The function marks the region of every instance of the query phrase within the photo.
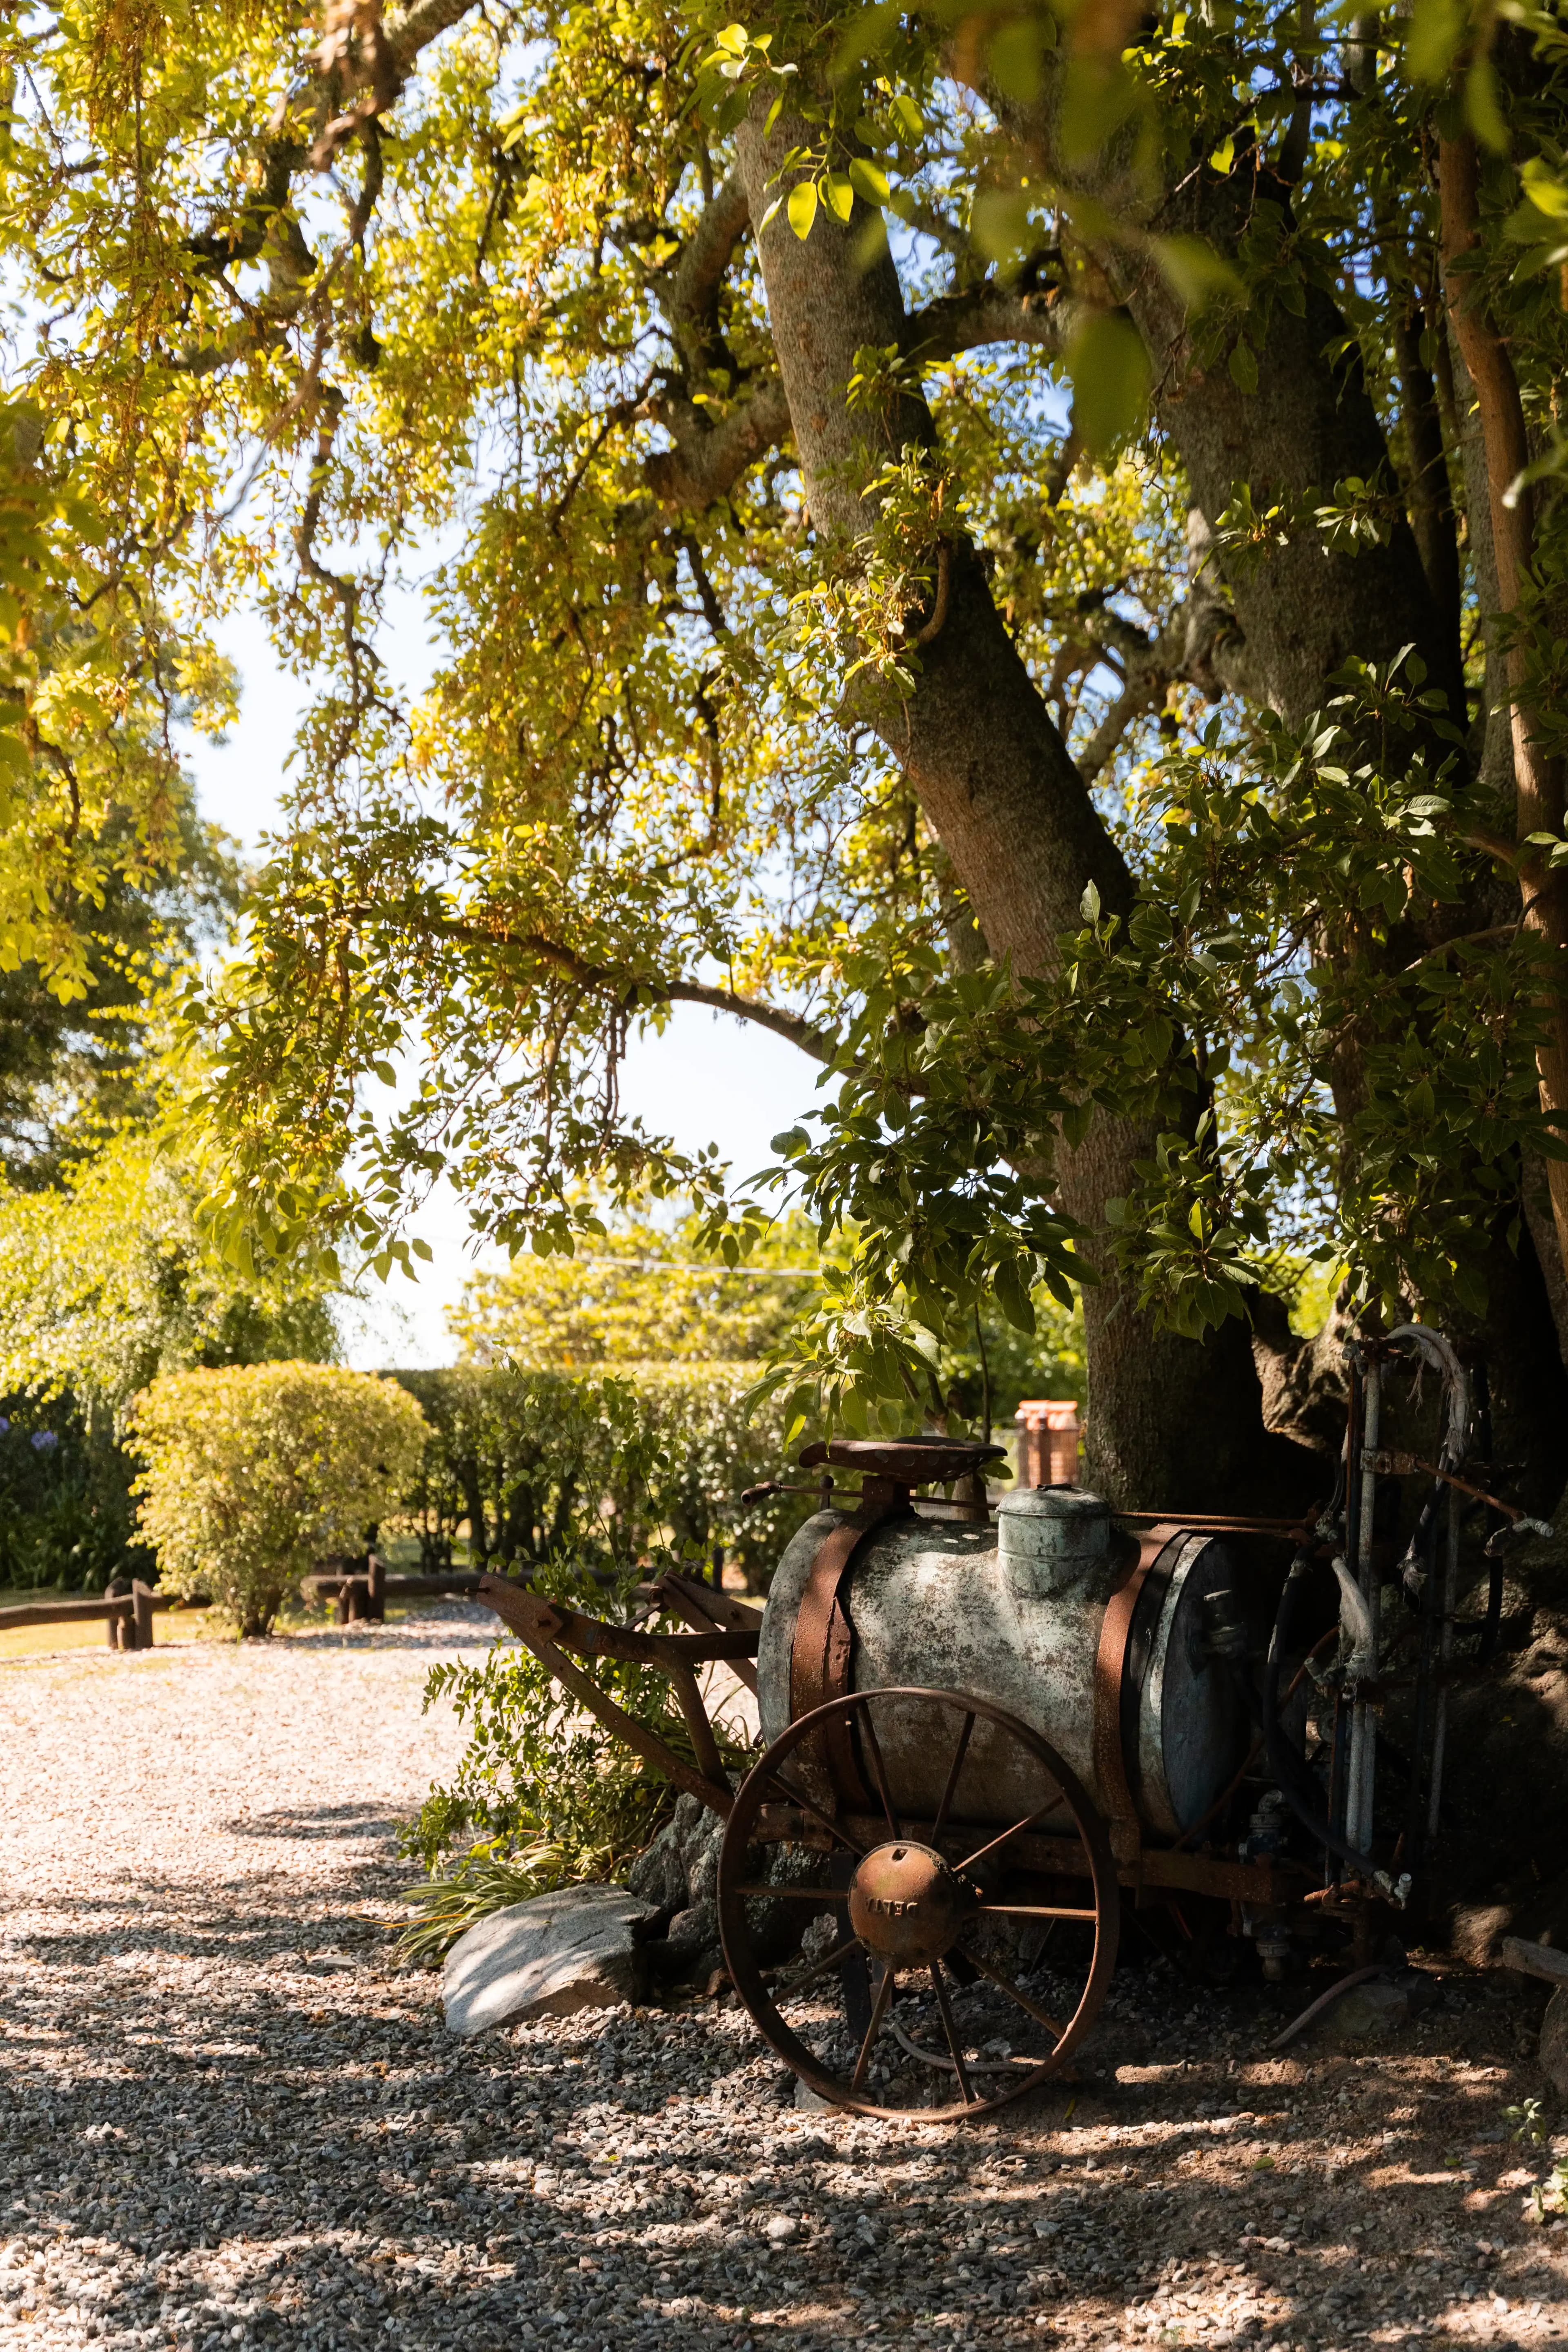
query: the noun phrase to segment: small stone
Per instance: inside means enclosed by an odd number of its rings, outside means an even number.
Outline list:
[[[809,2113],[829,2113],[835,2111],[832,2103],[819,2095],[802,2078],[797,2078],[795,2084],[794,2103],[797,2110]]]
[[[1336,2003],[1324,2021],[1326,2033],[1335,2041],[1345,2043],[1374,2042],[1392,2038],[1409,2020],[1409,2000],[1406,1992],[1398,1985],[1375,1979],[1352,1988]]]
[[[1553,1991],[1547,2005],[1541,2030],[1539,2053],[1541,2067],[1558,2094],[1568,2098],[1568,1985]]]
[[[800,2236],[800,2224],[795,2218],[786,2215],[775,2215],[769,2220],[765,2226],[764,2234],[770,2242],[778,2245],[788,2243]]]
[[[447,2030],[467,2038],[504,2023],[637,2001],[645,1990],[642,1937],[657,1915],[623,1886],[566,1888],[509,1906],[479,1921],[453,1947],[443,1971],[442,1992]]]

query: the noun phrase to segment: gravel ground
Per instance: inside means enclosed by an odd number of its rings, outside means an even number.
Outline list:
[[[1528,2054],[1540,2001],[1510,1979],[1430,1976],[1431,2005],[1382,2053],[1266,2054],[1278,2024],[1318,1988],[1198,1995],[1162,1962],[1121,1975],[1083,2082],[984,2127],[890,2126],[796,2109],[789,2081],[732,2005],[608,2012],[458,2045],[445,2037],[432,1979],[391,1971],[384,1929],[401,1880],[394,1828],[457,1746],[450,1719],[419,1715],[428,1664],[488,1638],[482,1614],[450,1606],[382,1631],[297,1635],[264,1647],[189,1643],[141,1657],[79,1654],[0,1666],[0,1854],[9,1910],[0,1984],[0,2343],[12,2347],[258,2345],[730,2352],[861,2342],[1133,2345],[1534,2345],[1568,2333],[1568,2224],[1531,2225],[1530,2190],[1551,2150],[1510,2143],[1504,2110],[1543,2088]]]

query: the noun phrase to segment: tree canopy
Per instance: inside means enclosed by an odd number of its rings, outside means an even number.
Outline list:
[[[105,526],[95,561],[118,598],[196,647],[226,602],[259,600],[288,657],[316,678],[287,830],[258,882],[242,954],[195,1000],[230,1169],[211,1209],[229,1240],[334,1236],[396,1262],[409,1198],[444,1170],[491,1237],[546,1255],[596,1244],[586,1189],[693,1192],[721,1255],[754,1248],[770,1204],[622,1115],[616,1075],[629,1033],[693,1001],[773,1028],[821,1070],[776,1150],[819,1229],[852,1235],[849,1279],[796,1328],[780,1373],[800,1415],[907,1415],[934,1349],[992,1297],[1022,1327],[1037,1285],[1085,1304],[1093,1461],[1113,1488],[1185,1505],[1297,1472],[1272,1427],[1312,1438],[1311,1362],[1279,1307],[1304,1257],[1348,1266],[1347,1307],[1409,1302],[1466,1325],[1489,1352],[1505,1446],[1533,1496],[1560,1483],[1568,1188],[1558,391],[1568,298],[1563,33],[1529,5],[1350,16],[1244,0],[1137,11],[1103,0],[984,12],[783,6],[738,22],[717,11],[329,0],[326,16],[85,0],[6,29],[11,111],[0,172],[27,309],[13,340],[39,437],[30,481],[69,480]],[[410,698],[375,648],[389,582],[426,572],[442,662],[430,693]],[[393,1055],[413,1045],[419,1082],[388,1111]]]

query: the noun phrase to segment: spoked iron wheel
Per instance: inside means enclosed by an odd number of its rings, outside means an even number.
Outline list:
[[[986,2115],[1058,2074],[1091,2027],[1113,1970],[1120,1922],[1116,1870],[1103,1822],[1068,1768],[1044,1738],[1002,1707],[956,1692],[892,1688],[848,1694],[798,1719],[766,1752],[743,1783],[726,1827],[717,1882],[723,1952],[734,1985],[768,2042],[820,2096],[858,2112],[945,2120]],[[808,1906],[809,1921],[799,1954],[779,1969],[760,1966],[752,1923],[759,1903]],[[867,1813],[833,1797],[820,1766],[826,1754],[874,1792]],[[762,1884],[758,1849],[788,1849]]]

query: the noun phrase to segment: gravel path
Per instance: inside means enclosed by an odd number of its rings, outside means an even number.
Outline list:
[[[398,1626],[237,1648],[199,1641],[139,1656],[78,1654],[0,1666],[0,1860],[7,1906],[0,1975],[0,2343],[8,2347],[287,2346],[632,2352],[762,2352],[879,2341],[1093,2345],[1534,2345],[1568,2333],[1568,2225],[1531,2227],[1525,2214],[1549,2151],[1510,2145],[1503,2110],[1542,2088],[1525,2051],[1538,2002],[1507,1980],[1435,1979],[1424,2020],[1380,2054],[1266,2054],[1282,2011],[1260,1991],[1198,1996],[1163,1962],[1121,1976],[1087,2082],[987,2128],[892,2127],[796,2109],[788,2080],[733,2006],[615,2011],[457,2045],[445,2037],[432,1979],[391,1971],[384,1926],[402,1881],[394,1830],[457,1747],[449,1717],[419,1714],[427,1665],[488,1638],[489,1618],[452,1606]]]

